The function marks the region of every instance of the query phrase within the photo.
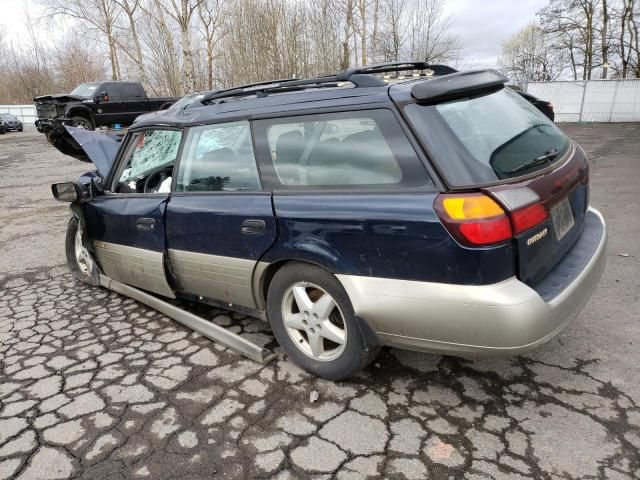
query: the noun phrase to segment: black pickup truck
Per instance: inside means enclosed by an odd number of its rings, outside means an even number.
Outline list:
[[[61,122],[74,126],[92,130],[97,127],[117,124],[126,125],[132,124],[135,118],[139,115],[167,108],[173,104],[179,98],[149,98],[140,82],[114,81],[84,83],[75,88],[71,93],[42,96],[34,98],[38,118],[35,123],[39,132],[47,133]]]

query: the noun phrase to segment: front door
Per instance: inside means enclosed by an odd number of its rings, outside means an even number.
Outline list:
[[[116,168],[114,180],[110,191],[83,206],[87,233],[92,241],[98,261],[105,274],[114,280],[165,296],[173,298],[174,294],[165,274],[165,216],[174,167],[183,132],[176,130],[151,129],[132,134],[125,145],[125,152]]]
[[[262,191],[253,150],[249,122],[242,121],[191,128],[186,139],[166,217],[166,229],[167,247],[172,269],[181,291],[226,303],[251,308],[256,307],[252,285],[253,272],[260,258],[277,238],[270,193]]]

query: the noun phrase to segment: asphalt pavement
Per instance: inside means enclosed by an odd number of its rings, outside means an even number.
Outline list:
[[[127,478],[170,479],[300,478],[515,479],[640,478],[640,240],[640,124],[588,124],[561,126],[586,149],[591,161],[591,204],[602,211],[609,229],[608,262],[603,280],[587,306],[563,334],[535,352],[521,357],[471,360],[385,349],[373,365],[350,381],[335,383],[314,378],[297,368],[278,350],[266,323],[222,310],[190,305],[189,309],[278,352],[278,359],[265,366],[256,364],[194,333],[158,313],[118,294],[78,283],[70,276],[64,261],[64,236],[68,217],[67,206],[51,199],[50,183],[71,180],[91,167],[56,152],[35,130],[0,135],[0,479]]]

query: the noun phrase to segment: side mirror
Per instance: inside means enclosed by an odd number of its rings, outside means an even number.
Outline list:
[[[108,94],[107,93],[103,91],[104,92],[100,92],[94,97],[94,101],[97,103],[104,102],[102,101],[108,102],[109,100]]]
[[[91,197],[90,188],[78,182],[65,182],[63,183],[56,183],[51,186],[53,197],[57,200],[67,202],[88,201]]]

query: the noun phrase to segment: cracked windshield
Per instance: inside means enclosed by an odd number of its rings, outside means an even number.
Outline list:
[[[163,166],[169,166],[175,162],[179,148],[182,134],[180,131],[164,130],[154,130],[145,132],[139,136],[128,165],[123,172],[120,178],[120,182],[123,183],[142,178],[153,170]]]

